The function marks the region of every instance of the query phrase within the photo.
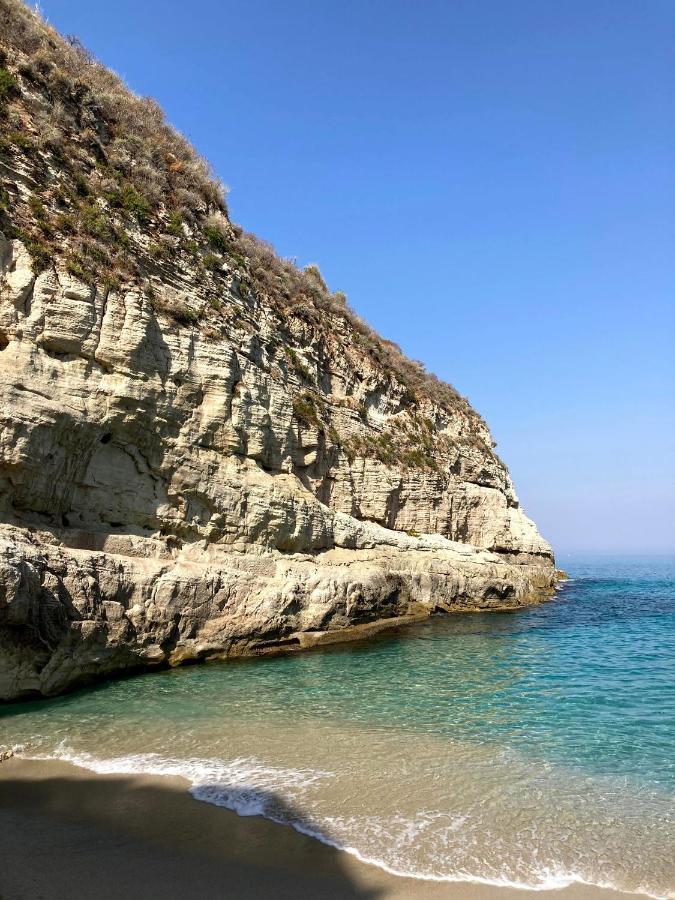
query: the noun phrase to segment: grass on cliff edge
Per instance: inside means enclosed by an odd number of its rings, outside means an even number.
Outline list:
[[[292,261],[278,257],[272,246],[230,222],[223,186],[191,144],[168,123],[155,100],[133,94],[118,76],[93,58],[76,37],[63,37],[20,0],[0,0],[0,154],[29,161],[41,174],[30,204],[22,203],[7,185],[0,194],[0,227],[24,241],[38,269],[46,267],[64,250],[69,273],[86,282],[100,281],[111,288],[160,276],[180,264],[193,269],[211,310],[219,311],[224,277],[234,271],[240,295],[247,300],[253,294],[269,302],[284,322],[292,319],[319,333],[336,333],[330,322],[337,317],[348,321],[356,348],[402,385],[402,400],[413,407],[423,398],[480,422],[480,417],[452,386],[427,373],[422,364],[407,359],[396,344],[381,338],[349,306],[343,292],[331,293],[315,265],[300,269]],[[198,324],[194,315],[178,310],[174,318],[185,327]]]

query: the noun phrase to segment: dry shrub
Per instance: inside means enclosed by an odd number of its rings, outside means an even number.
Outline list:
[[[69,113],[69,107],[87,108],[92,116],[105,119],[104,137],[112,155],[132,180],[138,175],[138,189],[145,188],[158,203],[161,199],[170,206],[169,188],[196,191],[208,205],[225,211],[225,196],[223,186],[213,175],[208,164],[194,149],[186,139],[167,123],[160,107],[152,98],[135,96],[119,77],[97,61],[76,38],[64,39],[20,0],[0,0],[0,42],[30,57],[29,65],[33,77],[40,82],[45,94],[44,123],[54,126],[54,105],[58,102]],[[156,177],[150,178],[149,171],[154,171]]]
[[[396,345],[379,337],[350,307],[344,293],[331,293],[317,265],[301,269],[291,261],[280,257],[269,244],[228,221],[223,184],[214,177],[209,166],[184,137],[166,122],[163,112],[152,98],[135,96],[118,76],[94,59],[76,38],[64,39],[20,0],[0,0],[0,46],[23,55],[18,70],[32,87],[21,98],[39,132],[38,136],[16,133],[16,146],[28,153],[35,144],[59,157],[69,189],[50,213],[33,218],[29,235],[35,256],[44,263],[49,251],[64,252],[64,246],[45,246],[51,228],[63,226],[63,233],[77,232],[77,244],[72,247],[72,269],[87,274],[112,262],[105,274],[137,276],[140,256],[128,242],[129,222],[151,231],[156,255],[164,257],[173,245],[160,240],[164,231],[180,243],[185,253],[199,253],[213,265],[206,266],[213,290],[218,290],[221,264],[211,251],[227,257],[240,273],[240,293],[248,298],[250,285],[258,295],[266,297],[282,318],[302,320],[303,327],[334,335],[337,317],[350,325],[355,352],[367,354],[382,371],[382,378],[399,381],[404,402],[415,406],[424,396],[449,409],[461,407],[466,417],[479,418],[453,388],[427,373],[422,365],[407,359]],[[192,324],[194,312],[180,307],[175,318]],[[97,213],[96,204],[114,212],[109,222]]]

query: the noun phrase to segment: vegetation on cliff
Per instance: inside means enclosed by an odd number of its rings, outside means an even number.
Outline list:
[[[134,95],[117,75],[95,60],[76,38],[65,39],[20,0],[0,0],[0,155],[25,163],[32,174],[27,194],[14,195],[10,184],[4,185],[0,197],[1,230],[24,241],[39,269],[48,265],[55,255],[65,253],[67,269],[77,278],[117,287],[141,280],[149,283],[157,272],[170,279],[182,267],[194,268],[214,314],[220,313],[219,286],[225,272],[235,272],[242,296],[252,291],[265,298],[283,318],[296,317],[320,331],[336,316],[347,321],[360,350],[404,385],[406,400],[413,405],[421,395],[450,408],[461,406],[467,415],[477,415],[451,386],[426,373],[423,366],[406,358],[394,343],[381,338],[351,310],[343,293],[329,291],[316,265],[303,269],[277,255],[271,246],[229,222],[223,186],[191,144],[168,123],[155,100]],[[186,325],[196,325],[195,316],[177,308],[174,318]]]
[[[350,309],[343,294],[330,291],[316,265],[301,269],[231,222],[222,188],[193,148],[167,124],[155,102],[135,96],[75,41],[62,38],[19,0],[0,0],[0,583],[0,699],[54,692],[119,671],[195,660],[303,649],[327,634],[330,641],[443,610],[515,607],[541,598],[554,584],[551,549],[519,506],[506,466],[494,455],[489,430],[467,402],[377,335]]]
[[[94,59],[75,37],[63,37],[20,0],[0,0],[0,231],[8,238],[20,238],[31,255],[36,272],[57,264],[79,281],[108,290],[142,289],[154,308],[181,326],[214,335],[236,325],[241,311],[232,301],[233,293],[245,304],[261,304],[279,325],[281,365],[299,381],[292,408],[298,429],[316,429],[330,445],[340,448],[349,458],[370,457],[386,465],[438,471],[453,440],[477,448],[499,466],[485,422],[456,390],[405,356],[397,345],[378,336],[350,307],[344,293],[329,290],[316,264],[302,268],[275,253],[273,247],[230,221],[224,187],[190,143],[168,123],[155,100],[134,95],[118,76]],[[363,427],[341,435],[325,414],[325,375],[336,352],[350,360],[355,373],[365,369],[378,372],[374,395],[381,390],[399,397],[402,421],[373,421],[363,399],[352,402]],[[201,301],[198,308],[180,299],[180,289],[167,299],[166,284],[198,291]],[[450,418],[459,424],[448,438],[440,423]],[[307,346],[322,348],[323,361],[303,353]]]

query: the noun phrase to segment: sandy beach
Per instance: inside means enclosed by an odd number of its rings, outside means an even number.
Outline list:
[[[187,792],[188,783],[179,778],[148,776],[102,776],[64,762],[27,760],[15,757],[0,764],[0,830],[2,834],[0,893],[1,900],[100,900],[209,897],[246,898],[450,898],[462,900],[522,900],[529,892],[469,883],[437,883],[394,876],[281,825],[256,817],[241,817],[231,811],[195,801]],[[556,892],[537,892],[535,897],[551,896],[559,900],[583,900],[634,896],[577,884]]]

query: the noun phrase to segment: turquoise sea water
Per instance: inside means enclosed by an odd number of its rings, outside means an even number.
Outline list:
[[[475,880],[542,888],[582,881],[663,897],[675,892],[675,559],[559,559],[571,576],[549,604],[512,613],[445,616],[371,642],[293,656],[186,668],[118,681],[57,699],[5,707],[0,717],[0,746],[17,746],[29,755],[62,757],[102,771],[150,771],[182,774],[191,781],[194,798],[283,821],[393,871],[425,878]]]

